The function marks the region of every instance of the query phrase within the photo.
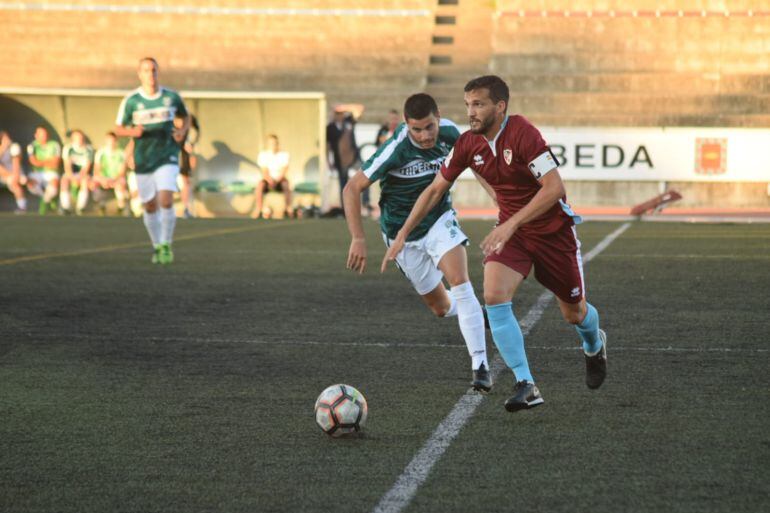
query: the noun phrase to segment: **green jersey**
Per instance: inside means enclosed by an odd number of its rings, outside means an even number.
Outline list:
[[[103,147],[96,152],[95,161],[99,166],[101,175],[109,179],[117,178],[120,174],[125,162],[125,158],[124,151],[120,148],[116,148],[113,150],[108,147]]]
[[[65,162],[69,162],[73,173],[76,174],[80,172],[86,165],[93,163],[94,157],[94,152],[92,147],[87,145],[78,147],[69,144],[64,146],[62,157]]]
[[[41,161],[48,160],[52,158],[61,156],[61,147],[59,143],[50,139],[49,141],[44,144],[34,141],[28,145],[27,150],[28,155],[32,156]],[[32,165],[32,170],[35,172],[41,172],[50,171],[58,173],[59,171],[58,167],[52,167],[36,166]]]
[[[148,174],[165,165],[172,164],[178,165],[179,159],[179,146],[172,136],[174,116],[178,113],[186,116],[188,112],[180,96],[174,91],[161,87],[153,97],[146,96],[143,90],[139,88],[124,98],[120,106],[116,121],[116,125],[127,126],[143,125],[144,129],[142,136],[135,139],[134,156],[136,174]]]
[[[381,209],[380,223],[381,229],[389,239],[394,239],[408,217],[416,201],[422,192],[434,179],[447,155],[460,135],[459,128],[449,119],[441,119],[438,138],[435,146],[430,149],[421,149],[409,136],[407,126],[402,123],[393,134],[361,168],[370,181],[380,181],[381,191],[379,204]],[[423,238],[439,217],[451,208],[450,193],[446,193],[415,229],[410,234],[407,241]]]

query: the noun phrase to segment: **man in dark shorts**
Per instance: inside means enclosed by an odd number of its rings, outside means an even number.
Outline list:
[[[521,115],[506,115],[510,90],[498,76],[483,76],[470,81],[465,88],[465,101],[471,130],[461,135],[430,186],[421,194],[407,220],[383,259],[382,268],[399,253],[410,232],[451,186],[459,175],[467,168],[494,190],[499,208],[498,224],[480,245],[484,253],[484,295],[490,327],[495,342],[505,362],[515,373],[514,395],[504,403],[508,412],[528,409],[543,403],[543,398],[535,384],[528,365],[522,332],[512,310],[512,299],[519,286],[534,266],[536,279],[556,295],[564,319],[575,327],[582,341],[586,365],[586,385],[592,389],[600,387],[606,376],[606,335],[599,327],[599,317],[596,309],[586,301],[580,244],[576,236],[575,224],[581,222],[566,203],[565,189],[558,171],[558,163],[538,130]]]
[[[189,122],[189,126],[184,133],[180,132],[173,137],[180,146],[180,172],[181,180],[180,197],[181,201],[184,206],[184,218],[188,219],[194,217],[194,198],[192,192],[191,182],[192,176],[197,166],[197,158],[195,154],[195,145],[199,138],[199,127],[197,119],[194,115],[190,114]],[[180,113],[176,113],[174,120],[174,129],[181,130],[185,125],[185,117]]]

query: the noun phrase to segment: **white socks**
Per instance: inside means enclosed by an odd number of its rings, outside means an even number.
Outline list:
[[[452,317],[457,315],[457,302],[450,290],[449,292],[450,305],[449,309],[444,316],[445,317]]]
[[[77,200],[77,204],[76,207],[78,211],[82,211],[87,205],[89,197],[89,192],[88,187],[82,186],[79,189]]]
[[[67,211],[71,210],[72,205],[71,204],[71,195],[70,191],[66,188],[62,188],[60,195],[60,205],[63,210]]]
[[[152,242],[153,246],[158,245],[161,241],[161,221],[160,214],[157,209],[155,212],[149,213],[146,210],[143,215],[144,223]]]
[[[467,346],[468,351],[472,359],[472,369],[478,369],[483,363],[488,370],[489,368],[486,351],[485,330],[483,314],[480,304],[474,293],[471,281],[452,287],[450,294],[455,301],[459,325]]]
[[[173,207],[171,208],[160,208],[160,221],[161,225],[160,238],[160,242],[169,244],[172,242],[176,221],[176,215]]]
[[[170,244],[173,240],[173,235],[176,222],[176,216],[173,207],[171,208],[161,208],[152,213],[145,211],[143,215],[144,223],[150,236],[153,246],[166,243]]]

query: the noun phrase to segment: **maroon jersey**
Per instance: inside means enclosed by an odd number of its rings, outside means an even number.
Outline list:
[[[537,179],[557,165],[538,129],[521,115],[511,115],[505,121],[494,141],[489,141],[482,135],[468,131],[462,134],[445,160],[441,169],[442,176],[449,181],[454,181],[466,168],[470,168],[481,176],[494,189],[499,207],[499,223],[504,222],[528,204],[542,186]],[[580,218],[574,214],[567,204],[565,196],[547,211],[519,228],[523,233],[552,233],[566,224],[570,226],[580,222]]]

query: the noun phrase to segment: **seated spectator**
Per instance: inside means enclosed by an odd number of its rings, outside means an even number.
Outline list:
[[[61,146],[57,141],[49,140],[49,134],[47,129],[41,125],[36,128],[33,142],[28,145],[27,152],[32,171],[28,176],[27,187],[30,192],[41,197],[39,212],[42,216],[49,209],[56,209],[55,199],[59,189],[59,167],[61,160]]]
[[[186,132],[178,132],[185,126],[185,116],[178,112],[175,116],[173,121],[176,132],[174,138],[180,146],[180,175],[181,179],[180,198],[184,207],[184,218],[193,218],[193,210],[194,200],[191,188],[191,178],[197,166],[197,158],[194,153],[196,144],[199,138],[200,131],[197,119],[194,115],[190,115],[190,125]]]
[[[118,146],[116,133],[110,131],[105,135],[104,144],[96,153],[94,160],[94,171],[91,186],[95,198],[103,215],[106,211],[106,202],[110,191],[114,192],[120,214],[131,214],[127,208],[128,194],[126,175],[125,152]]]
[[[293,208],[291,204],[291,190],[287,175],[289,168],[289,153],[279,150],[279,141],[277,135],[271,134],[267,138],[267,149],[260,152],[258,156],[257,163],[262,173],[262,180],[257,183],[255,190],[255,207],[251,215],[252,218],[269,217],[263,213],[263,201],[265,193],[271,191],[283,192],[286,204],[285,211],[285,216],[293,216]]]
[[[9,134],[5,131],[0,131],[0,184],[5,184],[15,197],[17,207],[15,212],[21,214],[26,213],[27,207],[27,203],[24,193],[23,186],[26,182],[26,178],[21,171],[21,147],[16,143],[12,141]]]
[[[61,180],[61,190],[60,194],[61,208],[66,215],[72,212],[71,190],[77,187],[78,191],[76,207],[76,215],[81,215],[87,204],[89,198],[90,174],[92,170],[94,158],[93,148],[87,144],[84,133],[80,130],[76,129],[70,132],[70,143],[65,146],[63,152],[64,173]]]

